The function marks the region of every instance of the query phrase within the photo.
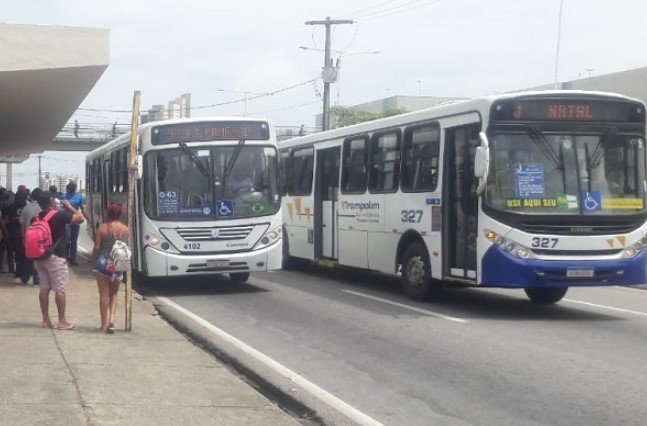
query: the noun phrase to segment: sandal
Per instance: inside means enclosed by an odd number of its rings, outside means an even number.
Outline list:
[[[66,326],[62,326],[58,325],[57,328],[59,330],[72,330],[74,329],[74,325],[73,324],[69,324]]]
[[[113,334],[115,331],[115,327],[113,323],[109,323],[108,327],[106,332],[110,334]]]

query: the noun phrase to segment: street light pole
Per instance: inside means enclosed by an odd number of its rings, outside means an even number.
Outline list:
[[[306,21],[305,25],[325,25],[325,45],[324,64],[322,76],[324,84],[323,103],[323,121],[322,126],[324,131],[330,129],[330,83],[331,81],[329,73],[332,67],[331,58],[331,26],[339,24],[353,24],[354,20],[333,20],[327,16],[325,21]]]
[[[419,88],[419,96],[421,96],[421,80],[417,80],[417,81]]]
[[[557,43],[556,50],[555,65],[554,84],[554,88],[558,90],[558,70],[559,52],[560,48],[562,19],[563,3],[564,0],[560,0],[559,16],[558,20]]]

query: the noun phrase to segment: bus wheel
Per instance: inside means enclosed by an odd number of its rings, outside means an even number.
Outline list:
[[[429,255],[424,245],[420,242],[415,242],[410,244],[404,253],[401,271],[402,283],[405,294],[410,298],[414,300],[422,301],[437,297],[443,287],[439,283],[431,279],[431,272]]]
[[[229,274],[230,280],[236,283],[245,283],[248,279],[251,273],[247,272],[238,272],[236,273],[231,273]]]
[[[562,288],[525,288],[524,290],[526,294],[533,303],[540,304],[553,304],[557,302],[563,298],[567,291],[568,287]]]

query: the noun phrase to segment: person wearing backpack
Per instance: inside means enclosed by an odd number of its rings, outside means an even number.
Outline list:
[[[42,210],[37,201],[38,196],[42,193],[42,189],[37,187],[33,189],[29,198],[30,202],[23,208],[19,219],[23,244],[23,248],[26,231],[35,216],[42,211]],[[35,268],[34,261],[26,256],[25,256],[18,269],[19,275],[22,283],[27,284],[30,278],[33,277],[33,285],[39,285],[39,278],[38,273]]]
[[[118,203],[112,203],[108,206],[106,222],[99,226],[96,233],[92,257],[94,268],[93,273],[96,279],[100,298],[99,302],[101,323],[99,331],[106,333],[114,333],[114,328],[117,305],[117,296],[120,283],[123,279],[123,272],[119,266],[115,267],[116,260],[113,251],[116,241],[127,242],[129,234],[129,228],[120,221],[122,210],[122,205]]]
[[[36,199],[42,210],[34,219],[30,227],[26,230],[25,243],[26,254],[34,259],[31,234],[35,227],[42,228],[37,222],[47,220],[50,233],[44,248],[45,254],[39,258],[35,258],[35,265],[40,278],[40,286],[39,299],[42,316],[41,328],[53,328],[49,315],[49,291],[54,291],[56,304],[58,312],[58,322],[56,327],[60,330],[70,330],[75,327],[68,321],[66,315],[66,294],[69,275],[66,254],[67,250],[65,234],[66,224],[80,224],[84,222],[84,218],[81,212],[70,207],[66,210],[56,211],[54,197],[50,192],[42,192]]]

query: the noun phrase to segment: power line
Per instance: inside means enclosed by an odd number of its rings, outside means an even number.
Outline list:
[[[413,0],[406,3],[396,6],[364,15],[357,18],[356,19],[361,22],[365,22],[374,20],[397,14],[406,12],[423,7],[435,5],[447,0],[438,0],[434,1],[424,0]],[[418,4],[422,2],[422,4]]]

